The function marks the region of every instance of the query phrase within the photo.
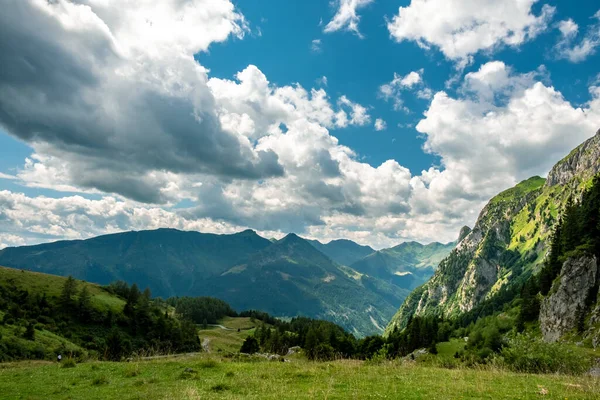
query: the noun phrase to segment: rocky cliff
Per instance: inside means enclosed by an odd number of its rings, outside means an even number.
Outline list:
[[[585,315],[583,311],[586,307],[586,303],[597,293],[600,276],[599,265],[595,256],[582,256],[575,258],[571,258],[564,262],[559,279],[554,284],[551,292],[542,303],[540,311],[540,326],[544,339],[549,342],[555,342],[568,332],[579,327],[585,330]]]
[[[566,157],[554,166],[548,175],[547,182],[547,186],[568,185],[577,185],[583,182],[587,182],[594,176],[600,172],[600,163],[597,161],[600,160],[600,129],[596,135],[575,149]]]

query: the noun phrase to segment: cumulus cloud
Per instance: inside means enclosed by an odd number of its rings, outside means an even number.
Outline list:
[[[554,163],[583,141],[594,134],[600,125],[600,98],[596,89],[592,87],[592,100],[583,108],[574,107],[554,88],[535,80],[536,73],[517,74],[501,62],[493,62],[483,65],[478,71],[466,76],[463,88],[467,95],[462,98],[453,98],[444,92],[436,93],[429,108],[415,129],[426,136],[425,151],[441,156],[443,170],[430,169],[413,181],[415,192],[411,203],[416,210],[421,209],[425,215],[432,215],[424,207],[433,213],[440,212],[448,216],[466,215],[473,210],[478,210],[490,197],[524,179],[534,175],[545,175]]]
[[[402,91],[410,90],[418,87],[422,88],[417,91],[417,98],[427,99],[431,98],[432,94],[431,90],[424,86],[423,78],[422,77],[425,70],[421,69],[417,71],[412,71],[404,76],[394,73],[394,78],[389,82],[384,84],[379,87],[379,96],[387,101],[392,100],[396,111],[402,110],[406,112],[410,112],[408,108],[404,106],[404,102],[401,95]]]
[[[359,31],[358,24],[360,20],[360,16],[358,14],[358,10],[365,7],[373,2],[373,0],[336,0],[337,11],[332,20],[325,26],[324,31],[328,33],[343,30],[351,31],[360,37],[363,37]]]
[[[490,0],[412,0],[408,6],[399,8],[398,13],[387,24],[391,37],[397,41],[413,41],[426,50],[435,46],[449,59],[459,62],[463,65],[469,62],[471,57],[479,51],[492,50],[500,45],[517,46],[535,37],[541,32],[545,30],[555,11],[553,7],[544,4],[539,15],[533,14],[532,9],[537,0],[508,0],[504,1]]]
[[[167,201],[160,192],[165,186],[146,185],[143,177],[150,171],[180,173],[202,173],[232,178],[253,179],[284,174],[274,153],[256,151],[245,137],[222,130],[215,109],[215,100],[208,87],[206,70],[194,60],[194,54],[207,50],[211,43],[223,41],[232,35],[242,37],[246,29],[244,20],[228,0],[202,1],[127,2],[90,0],[85,2],[30,0],[9,0],[0,17],[0,56],[3,67],[0,73],[0,125],[8,132],[44,151],[46,155],[68,160],[66,174],[79,186],[127,195],[141,201],[159,203]],[[126,173],[130,179],[112,179],[114,175]],[[131,183],[138,181],[137,185],[129,190]]]
[[[374,127],[376,131],[382,131],[386,129],[387,129],[387,124],[383,119],[377,118],[375,122]]]
[[[435,94],[429,107],[416,129],[425,139],[425,150],[439,157],[441,165],[413,174],[397,162],[390,160],[376,167],[360,162],[352,150],[340,144],[328,131],[336,127],[336,110],[328,100],[316,108],[312,101],[324,102],[319,95],[310,95],[299,87],[275,87],[263,81],[262,74],[250,67],[247,77],[236,82],[213,80],[210,85],[226,84],[216,97],[228,113],[247,114],[257,128],[264,126],[268,134],[254,136],[257,150],[273,151],[287,174],[262,180],[237,180],[229,182],[213,176],[197,187],[187,175],[177,185],[189,189],[197,198],[194,206],[176,211],[140,205],[124,200],[104,198],[97,203],[77,197],[65,198],[62,207],[74,210],[71,218],[48,217],[55,225],[44,231],[45,221],[20,225],[15,221],[38,218],[45,213],[32,208],[21,213],[32,214],[26,218],[15,213],[3,232],[22,237],[21,228],[35,236],[42,232],[52,232],[58,236],[75,237],[81,229],[87,235],[119,229],[138,229],[166,226],[207,231],[232,231],[249,227],[272,234],[293,231],[322,240],[345,237],[378,247],[389,246],[405,239],[453,241],[464,223],[472,224],[481,208],[492,196],[531,175],[545,175],[553,163],[595,132],[600,124],[600,88],[590,87],[592,99],[581,108],[574,107],[555,89],[539,80],[543,72],[517,73],[502,62],[490,62],[465,77],[456,98],[442,91]],[[110,208],[124,208],[137,218],[114,217],[123,222],[115,228],[112,222],[89,223],[87,214],[102,215]],[[8,192],[7,196],[17,204],[0,207],[3,211],[17,208],[27,210],[30,204],[56,203],[45,198],[29,198]],[[106,202],[111,205],[98,211],[89,207],[67,206],[72,202],[98,205]],[[223,102],[220,95],[235,96]],[[140,219],[145,221],[143,226],[132,221]],[[83,228],[86,224],[99,227],[93,229]]]
[[[558,58],[567,60],[574,63],[578,63],[584,61],[590,56],[596,53],[598,46],[600,46],[600,9],[592,18],[596,21],[589,26],[586,32],[578,42],[577,38],[580,27],[571,19],[560,21],[557,27],[561,33],[561,37],[555,46],[554,49]]]
[[[545,174],[552,164],[600,127],[600,88],[590,87],[591,100],[579,108],[572,105],[547,82],[543,69],[522,75],[500,62],[492,62],[465,76],[456,95],[427,92],[421,71],[393,77],[390,93],[407,89],[433,99],[416,129],[424,137],[424,149],[438,157],[441,165],[415,174],[393,159],[371,166],[331,134],[334,129],[371,124],[369,108],[342,94],[332,99],[323,88],[308,89],[296,84],[280,86],[273,84],[257,66],[249,65],[229,80],[212,77],[193,57],[213,43],[244,34],[247,23],[228,1],[181,1],[129,3],[88,0],[85,4],[65,1],[13,0],[0,17],[0,123],[3,129],[29,143],[34,152],[15,173],[19,183],[33,187],[80,193],[56,199],[4,191],[0,193],[0,246],[69,238],[80,238],[123,230],[165,227],[227,233],[250,227],[269,237],[292,231],[320,239],[346,237],[381,248],[405,240],[454,240],[461,225],[473,222],[483,203],[496,193],[533,174]]]
[[[196,218],[189,220],[175,212],[156,207],[151,207],[125,200],[120,200],[113,197],[104,197],[98,200],[92,200],[79,196],[69,196],[57,199],[42,196],[30,197],[24,194],[5,191],[0,191],[0,235],[0,247],[23,245],[62,239],[84,239],[103,234],[132,230],[156,229],[164,227],[169,227],[184,230],[193,230],[212,233],[233,233],[244,229],[241,227],[216,221],[206,218]],[[276,232],[262,231],[264,237],[281,237],[280,233]]]

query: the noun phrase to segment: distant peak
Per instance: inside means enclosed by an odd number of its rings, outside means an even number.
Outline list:
[[[290,233],[286,235],[282,240],[288,241],[289,240],[302,240],[297,234],[293,233]]]
[[[239,235],[257,235],[256,231],[255,231],[251,229],[247,229],[237,233]]]

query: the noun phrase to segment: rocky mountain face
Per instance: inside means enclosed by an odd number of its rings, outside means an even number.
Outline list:
[[[559,186],[577,185],[583,182],[587,182],[594,176],[600,172],[600,163],[597,161],[600,160],[600,129],[594,137],[584,143],[575,149],[566,157],[554,166],[548,175],[547,182],[547,186]]]
[[[540,326],[544,339],[549,342],[556,342],[565,334],[583,324],[585,316],[582,310],[586,309],[586,303],[593,297],[597,298],[600,281],[600,265],[595,256],[582,256],[575,258],[571,258],[564,262],[559,279],[554,283],[551,293],[542,301],[540,312]],[[593,337],[595,348],[600,337]],[[595,316],[600,306],[600,302],[594,312]],[[598,331],[589,333],[598,336]]]
[[[472,310],[484,301],[491,298],[503,288],[512,283],[522,281],[539,270],[547,254],[550,237],[560,213],[570,197],[577,199],[600,170],[600,132],[574,150],[551,170],[547,180],[535,176],[494,197],[484,208],[472,230],[461,230],[461,239],[455,250],[439,264],[437,271],[427,283],[413,291],[405,301],[388,326],[388,331],[397,326],[403,328],[411,315],[439,315],[450,317]]]

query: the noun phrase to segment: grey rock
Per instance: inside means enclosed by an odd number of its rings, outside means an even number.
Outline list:
[[[544,340],[548,342],[556,342],[566,333],[576,327],[580,313],[585,307],[586,299],[591,289],[595,287],[596,281],[599,277],[598,264],[595,256],[580,256],[582,257],[568,259],[563,265],[559,281],[555,283],[549,296],[542,302],[540,312],[540,323]]]
[[[574,176],[581,180],[587,180],[600,172],[600,129],[596,135],[585,142],[577,148],[567,157],[553,167],[548,176],[546,184],[548,186],[565,185],[574,181]]]

